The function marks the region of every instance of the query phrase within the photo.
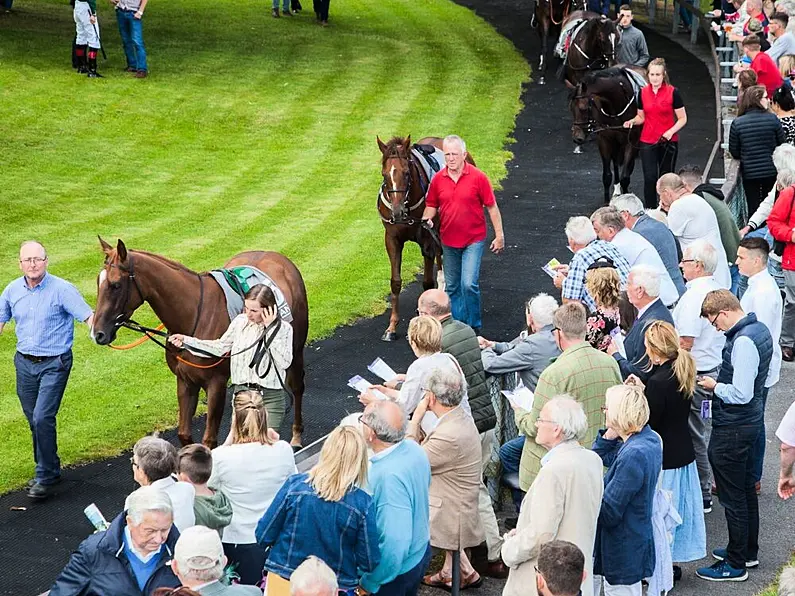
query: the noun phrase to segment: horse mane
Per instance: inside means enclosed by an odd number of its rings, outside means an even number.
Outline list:
[[[129,249],[127,254],[139,255],[149,257],[169,267],[174,270],[194,275],[196,275],[196,272],[190,269],[181,263],[160,255],[146,251]],[[109,253],[110,260],[111,262],[118,261],[118,254],[115,248]]]
[[[605,69],[588,72],[583,78],[581,82],[586,84],[591,84],[603,79],[608,79],[623,75],[623,68],[618,66],[614,66]]]
[[[389,140],[385,143],[386,149],[382,154],[382,166],[390,156],[394,154],[400,154],[400,149],[406,141],[406,137],[394,136]]]

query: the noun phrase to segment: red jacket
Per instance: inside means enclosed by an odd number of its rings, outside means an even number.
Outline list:
[[[793,229],[795,229],[795,209],[793,209],[793,203],[795,203],[795,187],[791,186],[781,191],[767,219],[767,224],[769,229],[775,240],[785,242],[785,246],[782,258],[782,266],[784,270],[795,271],[795,245],[792,241]]]

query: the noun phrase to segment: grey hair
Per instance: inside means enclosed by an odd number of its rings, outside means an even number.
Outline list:
[[[165,478],[177,471],[178,465],[178,453],[175,447],[167,441],[161,438],[152,436],[145,436],[135,443],[133,453],[137,460],[136,464],[144,473],[151,482]]]
[[[437,368],[433,368],[427,376],[425,382],[425,389],[433,393],[439,403],[446,407],[454,407],[459,406],[466,393],[466,388],[462,376],[459,372]]]
[[[585,308],[580,302],[570,302],[562,305],[554,312],[553,323],[569,341],[584,340],[586,335],[587,327],[587,313]]]
[[[783,569],[780,576],[778,590],[778,596],[795,596],[795,567],[790,566]]]
[[[374,402],[372,408],[361,416],[361,423],[365,425],[371,429],[379,440],[391,444],[395,444],[404,439],[406,432],[408,421],[406,413],[402,406],[396,403],[394,404],[401,410],[401,421],[400,426],[396,428],[389,423],[384,412],[385,408],[389,405],[387,402],[382,401],[378,402]]]
[[[466,144],[464,140],[460,136],[456,135],[449,135],[443,138],[443,144],[456,143],[462,148],[462,152],[466,152]]]
[[[224,571],[223,559],[219,561],[213,566],[209,568],[204,568],[196,569],[191,566],[191,562],[196,565],[200,565],[212,562],[209,557],[196,556],[186,561],[177,561],[180,575],[187,579],[202,582],[210,582],[221,578]]]
[[[659,207],[654,209],[648,209],[645,211],[648,216],[668,226],[667,216]]]
[[[776,182],[780,187],[785,188],[795,185],[795,170],[791,169],[783,169],[778,171]]]
[[[565,227],[565,231],[567,238],[576,244],[584,246],[596,239],[596,233],[589,218],[584,216],[577,216],[569,218]]]
[[[778,146],[773,152],[772,157],[774,165],[777,171],[786,170],[795,170],[795,146],[789,143],[785,143]]]
[[[532,317],[536,327],[541,328],[552,324],[555,312],[559,306],[557,301],[552,297],[545,293],[540,293],[529,300],[526,307],[528,312]]]
[[[591,217],[591,222],[599,223],[600,226],[610,228],[618,232],[626,227],[625,223],[618,210],[612,206],[603,206],[596,210]]]
[[[638,217],[644,214],[644,204],[638,196],[632,193],[625,193],[613,198],[610,202],[610,206],[614,207],[619,212],[625,211],[634,217]]]
[[[634,285],[641,287],[648,296],[656,298],[660,296],[661,275],[658,270],[648,265],[642,264],[633,266],[630,272],[634,281]]]
[[[568,394],[563,394],[552,398],[545,406],[551,421],[555,424],[560,427],[564,438],[567,441],[575,440],[579,441],[585,437],[589,426],[587,417],[582,406],[575,398]]]
[[[363,432],[363,426],[361,422],[362,414],[361,412],[353,412],[355,413],[348,414],[342,418],[338,425],[344,427],[351,427],[355,428],[361,432]]]
[[[713,274],[717,268],[718,260],[717,252],[714,246],[703,238],[693,241],[684,251],[689,254],[691,259],[702,264],[704,271],[709,274]]]
[[[173,507],[172,502],[168,494],[161,489],[150,486],[143,486],[138,489],[129,495],[127,503],[127,515],[132,519],[132,524],[136,526],[142,523],[145,514],[151,512],[165,513],[171,515],[173,520]]]
[[[337,577],[330,567],[322,560],[314,556],[308,556],[293,572],[290,576],[290,596],[336,596],[338,589]]]

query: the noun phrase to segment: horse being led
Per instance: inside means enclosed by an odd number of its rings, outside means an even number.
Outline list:
[[[531,3],[531,9],[533,16],[531,20],[531,26],[538,26],[541,43],[538,72],[539,76],[538,84],[545,84],[545,79],[550,53],[550,35],[554,40],[560,36],[561,26],[566,20],[573,8],[574,11],[585,10],[585,0],[537,0]]]
[[[438,216],[434,219],[432,232],[423,227],[421,221],[430,180],[425,170],[418,162],[422,153],[427,153],[434,149],[441,152],[443,139],[438,137],[425,137],[413,146],[409,137],[394,137],[384,144],[378,137],[377,141],[381,154],[381,166],[383,181],[377,202],[377,209],[385,230],[385,244],[391,267],[391,312],[389,326],[382,336],[383,341],[394,341],[397,337],[396,331],[399,321],[399,297],[402,287],[401,270],[403,249],[406,242],[414,241],[420,246],[423,257],[423,289],[436,288],[434,273],[434,260],[440,273],[442,269],[442,248],[435,230],[440,229]],[[473,159],[467,154],[467,162],[474,164]]]
[[[564,78],[575,87],[588,72],[608,68],[615,65],[617,48],[620,38],[619,32],[614,22],[606,17],[595,13],[579,11],[571,14],[564,25],[564,33],[572,23],[564,65]]]
[[[137,308],[147,302],[170,333],[187,335],[205,339],[218,339],[230,324],[224,291],[209,273],[196,273],[176,262],[152,253],[129,250],[120,239],[115,249],[100,238],[100,243],[105,254],[105,263],[98,277],[97,303],[92,330],[94,339],[99,346],[113,343],[119,328],[129,322]],[[248,266],[256,268],[268,275],[282,292],[293,316],[293,360],[287,371],[285,382],[293,394],[294,416],[291,444],[299,448],[303,439],[302,400],[304,389],[304,349],[308,328],[308,310],[305,286],[300,272],[288,258],[276,252],[250,251],[238,254],[225,264],[224,268]],[[168,366],[176,376],[179,411],[178,435],[183,445],[192,443],[191,423],[197,408],[200,388],[207,393],[207,423],[202,443],[212,448],[216,446],[218,431],[225,406],[226,388],[230,373],[229,360],[224,358],[212,361],[169,346],[165,354]]]
[[[619,183],[621,193],[627,193],[639,147],[640,127],[625,129],[622,124],[636,115],[638,109],[633,85],[624,67],[613,67],[605,70],[588,73],[572,91],[570,106],[573,118],[572,130],[572,139],[578,146],[583,144],[590,133],[596,133],[597,143],[603,166],[602,178],[605,204],[610,201],[610,187],[615,179],[616,187],[613,194],[619,194]]]

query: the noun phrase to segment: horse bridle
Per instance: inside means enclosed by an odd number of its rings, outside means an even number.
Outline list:
[[[631,106],[635,100],[634,94],[630,94],[628,102],[620,112],[616,114],[608,114],[598,103],[594,101],[594,96],[590,94],[581,94],[573,96],[571,100],[573,102],[577,100],[588,98],[588,111],[589,119],[586,121],[574,121],[572,125],[584,128],[587,134],[595,133],[605,130],[615,130],[624,128],[623,123],[620,125],[611,125],[596,127],[598,123],[593,116],[593,109],[597,108],[601,114],[610,119],[620,119],[627,111]],[[623,88],[623,81],[621,85]]]
[[[382,221],[389,224],[397,224],[414,225],[417,220],[410,216],[405,219],[395,219],[393,208],[388,196],[392,193],[404,193],[404,198],[402,203],[405,207],[408,214],[415,210],[425,202],[425,193],[423,193],[420,199],[413,205],[408,205],[410,198],[412,176],[411,171],[412,167],[418,167],[414,160],[409,156],[402,156],[395,151],[385,158],[385,162],[390,159],[396,159],[407,162],[408,168],[408,173],[406,188],[389,189],[387,186],[386,174],[383,174],[383,179],[379,195],[379,201],[390,211],[390,219],[384,218],[379,209],[379,215]]]
[[[135,321],[125,312],[131,296],[131,287],[129,281],[125,288],[125,296],[123,302],[124,311],[122,312],[114,319],[113,324],[115,330],[125,327],[138,332],[149,334],[153,332],[159,335],[168,335],[154,329],[143,326]],[[127,273],[142,301],[145,302],[145,298],[135,275],[133,255],[128,252],[127,257],[127,265],[112,263],[106,258],[104,265],[110,268],[114,268]],[[196,274],[199,280],[200,292],[199,301],[196,318],[194,323],[193,330],[187,335],[192,336],[196,333],[200,320],[203,303],[204,293],[203,279],[201,274]]]

